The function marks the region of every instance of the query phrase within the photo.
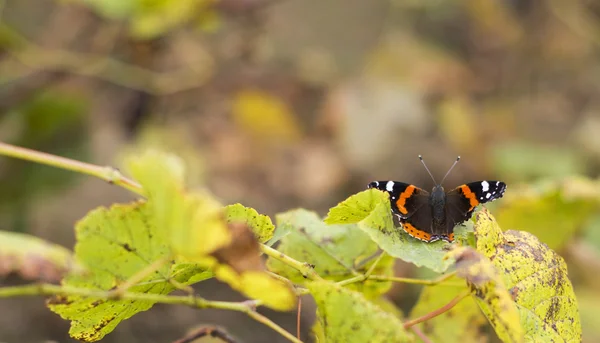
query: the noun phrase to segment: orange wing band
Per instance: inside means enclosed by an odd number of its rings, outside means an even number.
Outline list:
[[[461,185],[463,186],[460,186],[461,191],[462,191],[466,198],[468,198],[470,203],[470,207],[469,211],[473,210],[479,203],[476,196],[466,185]]]
[[[401,214],[406,214],[409,212],[408,211],[405,206],[406,204],[406,200],[415,192],[416,188],[416,187],[412,186],[408,186],[400,195],[397,201],[396,200],[396,204]]]
[[[431,234],[428,233],[418,229],[409,223],[403,223],[402,226],[405,232],[406,232],[411,236],[418,239],[425,241],[430,241],[431,239]]]

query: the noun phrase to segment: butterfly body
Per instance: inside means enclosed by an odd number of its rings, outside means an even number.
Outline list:
[[[389,193],[392,212],[397,216],[404,230],[413,237],[428,242],[443,240],[449,242],[454,240],[453,230],[455,226],[469,219],[477,205],[495,200],[503,196],[507,185],[500,181],[479,181],[461,185],[448,192],[438,183],[430,193],[413,185],[396,181],[373,181],[367,187],[376,188]]]

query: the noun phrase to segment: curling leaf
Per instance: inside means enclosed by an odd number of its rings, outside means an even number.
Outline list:
[[[375,241],[379,247],[392,256],[414,264],[419,267],[424,266],[436,272],[443,272],[449,267],[450,261],[442,259],[446,253],[444,247],[447,243],[440,241],[429,243],[422,242],[411,237],[400,228],[395,226],[390,208],[389,195],[376,189],[369,189],[352,196],[342,202],[330,210],[325,220],[326,224],[344,224],[355,223]]]
[[[275,228],[271,220],[268,216],[259,214],[255,209],[238,204],[229,205],[225,207],[226,218],[229,223],[236,222],[242,222],[247,224],[252,230],[256,236],[260,243],[264,243],[272,238]]]
[[[206,255],[230,243],[231,236],[224,220],[222,206],[211,196],[207,193],[186,193],[184,189],[185,170],[182,161],[177,156],[149,150],[147,152],[129,160],[128,166],[130,171],[141,184],[147,196],[158,227],[167,229],[169,233],[167,237],[175,252],[194,262],[203,262]]]
[[[12,232],[0,231],[0,277],[13,272],[19,273],[24,279],[33,280],[39,280],[51,282],[58,282],[63,276],[69,272],[80,273],[84,269],[77,263],[69,250],[61,246],[47,242],[37,237],[25,234]]]
[[[504,284],[502,277],[499,275],[494,266],[486,257],[469,247],[457,247],[447,254],[449,260],[456,260],[457,275],[466,279],[467,282],[478,305],[487,318],[490,323],[494,328],[498,336],[503,342],[512,343],[524,342],[523,328],[522,328],[516,304],[513,301],[510,294]]]
[[[518,309],[522,326],[525,331],[526,340],[532,342],[573,342],[581,340],[581,329],[580,318],[577,303],[570,280],[568,278],[566,264],[562,257],[528,232],[511,230],[503,233],[493,217],[488,211],[480,211],[477,216],[475,231],[477,238],[477,250],[484,254],[499,271],[504,271],[501,275],[504,284],[509,291]]]

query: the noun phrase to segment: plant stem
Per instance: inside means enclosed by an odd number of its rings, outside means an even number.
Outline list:
[[[115,168],[108,166],[103,167],[45,153],[0,142],[0,155],[16,158],[72,171],[100,178],[112,184],[117,185],[137,194],[144,195],[141,186],[136,182],[125,177]]]
[[[454,276],[457,272],[451,272],[441,276],[435,279],[431,280],[427,280],[407,278],[390,276],[380,275],[372,275],[368,277],[369,280],[388,281],[404,283],[415,284],[419,284],[429,286],[431,286],[439,284]],[[464,282],[456,283],[456,286],[464,286]],[[450,286],[455,284],[447,283],[446,285]]]
[[[246,314],[257,321],[271,328],[276,331],[289,340],[296,343],[302,343],[302,341],[298,339],[293,335],[273,322],[269,319],[261,314],[255,311],[247,311]]]
[[[466,291],[452,299],[449,303],[438,309],[424,315],[418,318],[405,322],[403,326],[407,329],[417,324],[428,320],[444,313],[449,310],[461,301],[461,300],[470,295],[470,292]]]
[[[133,275],[114,290],[112,292],[114,298],[119,298],[131,288],[137,284],[150,275],[157,271],[171,259],[171,256],[165,256],[159,259],[148,265]]]
[[[345,286],[345,285],[358,282],[362,282],[368,279],[370,279],[369,278],[379,262],[387,254],[384,250],[377,258],[367,271],[365,274],[358,275],[354,277],[338,282],[337,284],[341,286]]]
[[[126,292],[121,294],[119,299],[135,301],[145,301],[157,303],[183,305],[203,309],[209,308],[236,311],[245,313],[250,317],[274,330],[291,341],[297,343],[302,343],[301,341],[269,319],[254,310],[254,305],[247,302],[236,302],[210,301],[200,297],[188,296],[175,296],[147,293]],[[109,301],[115,294],[109,291],[95,291],[89,289],[55,285],[51,284],[33,284],[32,285],[5,287],[0,289],[0,298],[23,296],[56,295],[60,295],[81,296],[102,299]]]
[[[311,265],[305,262],[301,262],[290,257],[264,244],[261,244],[261,251],[267,255],[297,270],[301,273],[303,277],[313,280],[322,280],[322,278],[316,273]]]

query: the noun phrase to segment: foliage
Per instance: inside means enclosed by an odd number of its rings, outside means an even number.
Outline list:
[[[143,202],[122,205],[116,205],[108,209],[101,208],[93,211],[83,220],[77,224],[76,230],[78,243],[75,248],[75,256],[90,270],[89,274],[76,276],[72,275],[63,280],[63,286],[78,287],[106,291],[117,287],[153,262],[171,254],[167,238],[168,228],[155,225],[152,219],[152,208]],[[84,341],[97,341],[110,332],[122,321],[141,311],[149,309],[154,303],[149,301],[101,300],[78,296],[57,296],[49,301],[50,309],[72,322],[70,333],[72,337]],[[211,273],[191,265],[165,264],[140,280],[138,285],[131,287],[129,291],[142,293],[167,294],[176,288],[168,281],[173,279],[185,284],[193,277],[197,281],[211,277]]]
[[[346,289],[329,282],[318,281],[310,283],[309,287],[318,307],[318,318],[324,342],[409,342],[413,341],[412,337],[405,331],[402,324],[398,318],[364,298],[360,293]]]
[[[101,15],[109,19],[118,20],[126,20],[129,24],[129,29],[132,36],[139,39],[146,39],[155,38],[165,34],[170,30],[183,23],[195,20],[205,20],[209,19],[214,22],[215,17],[210,6],[214,5],[214,0],[183,0],[173,3],[169,1],[141,0],[103,0],[97,1],[79,0],[92,8]],[[213,24],[203,23],[205,27],[212,26]]]
[[[444,272],[450,265],[449,261],[443,259],[445,252],[443,248],[447,243],[439,241],[428,244],[424,244],[398,229],[394,225],[389,203],[388,195],[375,189],[368,189],[349,198],[330,210],[325,222],[329,224],[356,223],[364,231],[385,251],[392,256],[417,265],[426,267],[436,272]]]
[[[80,264],[76,262],[69,250],[61,246],[49,243],[39,238],[21,233],[9,232],[0,231],[0,276],[6,275],[12,272],[19,272],[24,279],[34,280],[55,281],[59,281],[68,273],[79,274],[84,271]]]
[[[313,329],[316,339],[325,342],[414,342],[415,338],[408,328],[422,324],[422,333],[435,340],[461,342],[481,341],[489,324],[503,342],[568,342],[581,340],[579,312],[564,260],[532,234],[522,231],[501,231],[493,216],[485,209],[476,213],[474,223],[457,230],[457,244],[427,243],[412,239],[394,224],[387,194],[372,188],[351,196],[330,210],[325,220],[312,211],[298,209],[278,214],[274,225],[269,217],[241,204],[223,206],[207,191],[187,190],[184,163],[177,156],[152,150],[127,157],[127,168],[139,184],[111,174],[116,184],[128,184],[146,199],[93,210],[76,224],[75,254],[32,237],[2,233],[0,262],[13,261],[8,271],[22,272],[33,266],[49,266],[60,271],[58,278],[63,277],[60,286],[37,286],[39,294],[55,294],[48,301],[48,308],[71,322],[70,336],[88,342],[100,340],[124,320],[161,302],[241,311],[276,330],[290,340],[297,341],[292,335],[256,312],[254,307],[263,305],[281,311],[293,310],[298,295],[309,294],[316,300],[318,320]],[[394,304],[382,298],[394,281],[411,281],[393,277],[394,258],[437,272],[449,271],[440,281],[411,280],[425,286],[408,319]],[[199,295],[178,297],[169,294],[175,289],[194,294],[189,286],[214,277],[250,298],[252,302],[232,303],[207,301]],[[594,195],[570,192],[583,201],[596,201]],[[20,289],[0,289],[0,296],[18,295]],[[32,273],[32,278],[49,281],[43,273]],[[260,257],[261,252],[267,255],[266,265]],[[540,195],[541,203],[550,201]]]
[[[484,334],[481,330],[486,327],[487,320],[480,310],[474,298],[466,298],[453,307],[449,310],[438,316],[423,323],[422,331],[433,341],[438,342],[477,342],[482,341]],[[415,306],[411,312],[411,317],[415,318],[422,316],[447,304],[454,298],[459,296],[468,290],[467,285],[458,282],[459,277],[453,277],[437,285],[424,288]]]
[[[518,310],[527,341],[564,341],[569,342],[581,340],[581,328],[577,303],[571,283],[567,275],[567,267],[563,258],[528,232],[511,230],[503,233],[489,212],[483,211],[478,214],[478,221],[474,231],[478,238],[477,245],[477,250],[491,261],[496,270],[503,271],[501,278]]]
[[[313,265],[316,272],[324,279],[336,281],[340,281],[350,278],[357,272],[362,273],[366,272],[374,263],[373,255],[377,253],[378,249],[377,245],[355,225],[333,225],[329,226],[322,221],[316,213],[298,209],[278,215],[277,220],[279,226],[289,227],[290,233],[284,237],[278,247],[278,251],[296,259]],[[366,296],[371,298],[379,296],[387,291],[391,286],[390,282],[367,281],[363,283],[350,284],[348,288],[357,289]],[[270,270],[284,276],[294,282],[302,284],[306,281],[298,271],[272,257],[268,261],[268,266]],[[389,256],[384,256],[373,270],[374,274],[392,276],[393,259]]]

